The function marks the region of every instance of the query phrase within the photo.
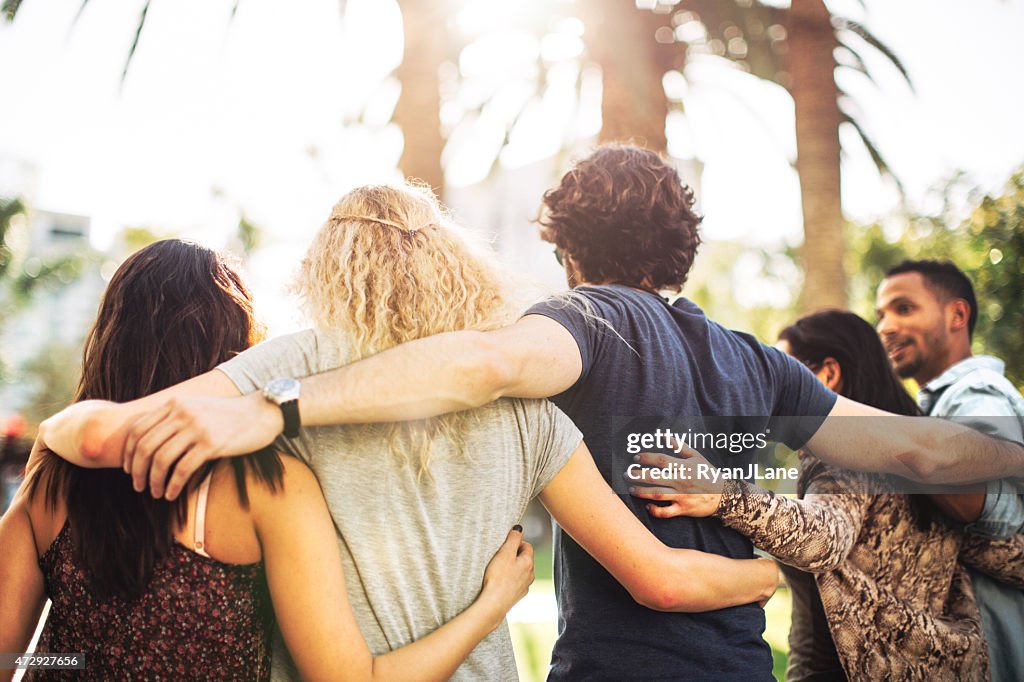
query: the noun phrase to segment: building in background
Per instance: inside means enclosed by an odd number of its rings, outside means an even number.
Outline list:
[[[91,243],[91,219],[87,216],[30,208],[9,237],[9,245],[17,251],[0,295],[4,298],[5,315],[0,326],[0,356],[4,369],[3,381],[0,385],[0,420],[23,414],[32,422],[40,418],[40,412],[54,411],[66,404],[80,371],[81,344],[94,318],[105,283],[94,261]]]

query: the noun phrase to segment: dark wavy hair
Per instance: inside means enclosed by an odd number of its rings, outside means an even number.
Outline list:
[[[826,359],[831,357],[839,364],[842,380],[838,393],[846,398],[896,414],[918,417],[922,412],[893,370],[882,342],[872,325],[852,312],[832,309],[818,312],[801,318],[781,331],[778,338],[789,343],[790,354],[816,372],[821,369]],[[937,513],[924,495],[911,495],[911,505],[919,528],[927,529]]]
[[[646,288],[680,290],[690,271],[700,242],[699,229],[702,218],[693,211],[694,197],[692,190],[682,182],[676,170],[655,153],[630,146],[608,146],[597,149],[563,176],[558,186],[545,192],[540,222],[542,239],[554,244],[571,258],[583,280],[592,283],[622,283]]]
[[[814,371],[819,371],[828,357],[834,358],[840,366],[842,381],[839,393],[852,400],[897,414],[908,415],[921,415],[920,410],[892,369],[883,345],[872,325],[852,312],[832,309],[818,312],[801,318],[781,331],[778,338],[789,344],[791,354]]]
[[[193,243],[179,240],[163,240],[133,253],[115,272],[100,303],[98,318],[85,343],[83,371],[74,401],[97,399],[125,402],[156,392],[212,369],[258,341],[264,332],[254,319],[251,296],[238,274],[215,252]],[[99,596],[137,597],[145,591],[157,561],[168,555],[174,543],[174,526],[186,522],[188,494],[172,502],[152,499],[148,491],[136,494],[128,477],[118,469],[84,469],[48,453],[30,476],[30,495],[45,481],[47,504],[54,510],[61,499],[66,501],[75,561],[86,570],[91,589]],[[231,459],[242,505],[248,505],[245,483],[247,468],[274,491],[281,484],[282,466],[277,452],[269,448],[242,458]],[[189,481],[192,488],[209,470],[208,464]]]
[[[969,306],[968,330],[969,338],[973,338],[973,334],[978,318],[978,307],[973,285],[966,275],[953,263],[947,260],[904,260],[886,271],[885,278],[907,273],[920,273],[927,288],[941,301],[945,303],[953,299],[963,299]]]

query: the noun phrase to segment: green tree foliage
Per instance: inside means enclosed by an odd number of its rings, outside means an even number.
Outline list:
[[[9,237],[15,218],[25,214],[25,206],[19,198],[9,199],[0,197],[0,279],[5,278],[12,265],[14,253],[8,242]]]
[[[979,306],[979,318],[974,337],[974,351],[990,353],[1006,361],[1008,377],[1019,387],[1024,387],[1024,354],[1020,351],[1024,336],[1024,166],[1014,173],[1000,192],[985,194],[967,187],[964,178],[955,178],[941,189],[942,209],[933,215],[914,215],[906,218],[906,228],[897,240],[890,238],[882,226],[877,224],[849,231],[851,237],[849,271],[856,273],[851,280],[855,309],[869,320],[873,320],[875,290],[886,270],[905,258],[930,258],[951,260],[964,271],[974,284]],[[969,209],[965,212],[960,196],[968,200]]]
[[[0,322],[33,301],[33,295],[42,289],[62,286],[70,283],[82,274],[85,264],[92,259],[92,255],[79,253],[70,255],[42,258],[26,253],[23,244],[26,240],[24,223],[19,227],[16,222],[19,217],[23,222],[28,212],[21,198],[7,199],[0,197]]]
[[[798,317],[795,293],[800,285],[800,274],[796,262],[796,252],[792,248],[782,253],[752,246],[741,241],[711,241],[702,245],[692,271],[683,290],[683,294],[702,308],[710,318],[728,328],[751,333],[765,343],[774,344],[778,331]]]
[[[262,228],[258,225],[249,219],[244,214],[240,217],[236,231],[236,236],[243,251],[246,256],[250,256],[260,247],[263,240]]]
[[[121,239],[123,250],[123,255],[126,256],[157,241],[168,237],[157,231],[145,226],[131,226],[125,227],[121,235]]]
[[[29,423],[36,424],[68,405],[73,399],[81,373],[81,344],[74,343],[46,342],[35,355],[23,365],[20,372],[24,381],[29,383],[31,387],[26,403],[22,407],[22,412]]]
[[[99,255],[89,249],[73,253],[39,256],[28,252],[28,208],[21,199],[0,198],[0,339],[4,339],[4,332],[14,318],[39,301],[46,292],[58,290],[75,282],[91,268],[98,267]],[[19,368],[0,352],[0,381],[30,381],[38,383],[57,394],[71,396],[60,382],[53,382],[49,376],[37,375],[40,362],[61,363],[69,356],[63,352],[48,354],[53,348],[43,348],[37,359]],[[5,347],[10,340],[5,338]]]

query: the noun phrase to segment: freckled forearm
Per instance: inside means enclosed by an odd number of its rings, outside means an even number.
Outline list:
[[[338,369],[309,377],[302,381],[301,418],[303,424],[309,426],[345,423],[369,423],[418,419],[480,406],[498,397],[503,383],[502,374],[495,369],[482,334],[478,332],[452,332],[414,341]]]
[[[662,610],[684,612],[701,612],[759,602],[768,599],[776,590],[779,572],[771,559],[734,559],[693,550],[677,550],[689,565],[685,584],[679,584],[679,594],[671,599]]]

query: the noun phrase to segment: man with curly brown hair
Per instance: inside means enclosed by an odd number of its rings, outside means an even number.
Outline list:
[[[675,169],[652,152],[636,148],[614,146],[599,149],[564,175],[559,185],[544,194],[541,237],[553,244],[571,285],[586,283],[598,285],[619,284],[655,292],[665,290],[680,291],[689,273],[700,242],[699,226],[702,219],[693,211],[694,197],[692,190],[681,181]]]
[[[621,443],[616,440],[615,417],[721,416],[745,419],[751,433],[779,414],[811,417],[812,427],[782,439],[793,448],[804,446],[822,460],[840,467],[899,474],[931,483],[968,482],[1024,474],[1024,449],[942,420],[893,416],[834,395],[805,366],[750,336],[722,328],[684,297],[670,304],[659,292],[682,289],[700,242],[693,197],[672,166],[653,153],[630,147],[607,147],[576,164],[544,198],[543,237],[554,244],[573,292],[535,305],[516,324],[490,332],[456,331],[414,341],[301,382],[301,405],[291,413],[292,426],[417,419],[481,405],[501,397],[550,398],[580,427],[604,478],[621,492]],[[554,647],[550,680],[700,679],[707,680],[772,679],[772,654],[763,639],[764,612],[755,604],[695,614],[657,612],[638,605],[611,575],[564,533],[555,530],[555,574],[559,612],[559,638]],[[220,400],[189,398],[196,395],[232,395],[233,387],[214,371],[177,391],[175,400],[140,419],[127,435],[126,461],[140,484],[151,481],[158,496],[172,467],[166,494],[174,497],[193,470],[210,458],[250,452],[270,443],[284,430],[283,408],[258,393]],[[624,493],[620,496],[633,513],[665,543],[743,559],[753,555],[750,541],[711,518],[673,518]],[[848,420],[822,420],[827,416],[888,416],[887,429],[859,429]]]

